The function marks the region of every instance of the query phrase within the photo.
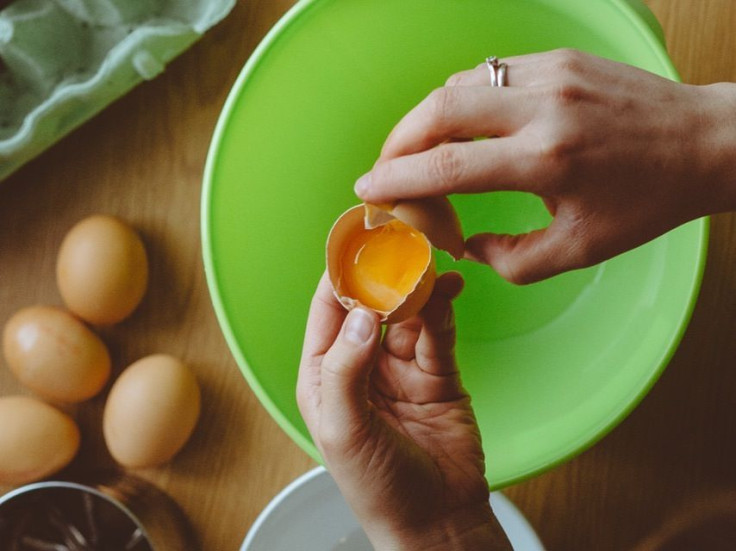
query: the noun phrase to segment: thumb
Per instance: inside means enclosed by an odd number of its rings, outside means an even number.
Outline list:
[[[361,308],[354,308],[348,314],[334,343],[322,360],[321,379],[320,438],[329,441],[321,444],[339,445],[347,442],[351,434],[360,429],[366,422],[369,414],[368,397],[368,378],[371,372],[380,334],[380,325],[378,316],[371,311]]]
[[[548,228],[517,235],[485,233],[472,236],[465,243],[465,258],[490,265],[505,279],[519,285],[533,283],[581,266],[576,257],[574,243],[553,223]]]

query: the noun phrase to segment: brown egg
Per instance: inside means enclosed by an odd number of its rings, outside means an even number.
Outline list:
[[[139,360],[124,370],[112,387],[105,407],[103,419],[103,432],[108,449],[115,460],[127,467],[149,467],[159,465],[171,459],[184,445],[195,427],[200,411],[200,391],[193,373],[177,359],[163,354],[156,354]]]
[[[110,358],[107,348],[100,338],[75,317],[60,309],[46,306],[35,306],[21,309],[9,319],[3,331],[3,352],[8,365],[21,383],[48,400],[62,402],[78,402],[91,398],[103,388],[110,375]]]
[[[22,396],[9,396],[0,398],[0,483],[5,484],[18,485],[41,479],[56,472],[68,464],[74,457],[79,449],[80,439],[79,429],[72,419],[51,406],[34,398]]]
[[[384,323],[398,323],[418,313],[430,297],[436,277],[432,245],[448,251],[456,260],[463,255],[464,243],[458,217],[448,199],[442,197],[408,201],[390,205],[359,205],[346,211],[334,224],[327,241],[327,262],[328,272],[337,298],[348,310],[360,304],[377,312]]]
[[[145,292],[148,278],[148,265],[144,246],[138,234],[129,226],[116,218],[105,215],[95,215],[82,220],[69,231],[62,243],[57,262],[57,283],[64,302],[70,310],[83,319],[93,324],[106,325],[117,323],[131,314],[139,304]]]

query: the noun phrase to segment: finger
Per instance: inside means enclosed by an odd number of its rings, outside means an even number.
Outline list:
[[[379,160],[385,161],[397,157],[427,150],[449,140],[511,135],[524,126],[531,120],[534,114],[536,102],[524,91],[505,89],[495,89],[484,86],[445,87],[435,90],[406,115],[393,130],[384,144]]]
[[[415,347],[417,364],[421,370],[432,375],[444,376],[456,373],[457,369],[455,358],[455,344],[456,336],[455,321],[452,300],[458,296],[462,290],[464,283],[461,275],[456,272],[449,272],[439,277],[429,301],[420,314],[423,321],[423,327]]]
[[[485,62],[484,62],[471,69],[462,71],[455,73],[448,78],[445,83],[445,86],[449,87],[462,86],[490,86],[491,83],[489,70]]]
[[[316,427],[317,413],[320,402],[320,375],[322,359],[324,355],[334,342],[341,328],[347,312],[335,297],[327,274],[325,271],[318,285],[310,306],[297,382],[297,402],[302,415],[307,425],[311,430]]]
[[[354,308],[348,315],[334,343],[324,356],[322,364],[321,377],[320,433],[333,447],[347,441],[351,436],[367,425],[369,413],[368,396],[368,379],[372,370],[374,358],[380,336],[380,326],[379,317],[373,312],[363,308]]]
[[[438,276],[436,280],[432,295],[427,303],[430,303],[438,298],[442,298],[451,301],[455,299],[461,292],[464,286],[464,280],[461,274],[455,271],[449,271]]]
[[[466,258],[492,266],[504,279],[516,284],[528,284],[549,278],[567,270],[582,267],[574,242],[560,228],[555,219],[548,228],[518,235],[506,235],[487,233],[474,235],[466,241]]]
[[[413,360],[415,352],[415,347],[421,331],[422,323],[419,317],[415,316],[399,323],[393,324],[386,326],[382,343],[382,347],[388,354],[401,360],[408,361]]]
[[[417,343],[420,337],[425,321],[422,316],[418,315],[396,324],[387,325],[382,344],[383,349],[389,354],[401,360],[410,361],[415,359]],[[435,296],[449,297],[450,301],[461,291],[464,283],[460,274],[456,272],[449,272],[439,276],[436,280],[432,295],[428,301],[428,305],[437,300]]]
[[[446,80],[445,87],[492,87],[490,70],[485,62],[472,69],[459,72],[452,75]],[[514,66],[513,75],[509,63],[504,59],[499,61],[506,64],[506,87],[523,87],[529,85],[529,71],[523,70],[521,66]]]
[[[547,84],[554,81],[555,76],[559,79],[561,69],[565,64],[563,59],[566,55],[570,57],[575,54],[567,50],[553,50],[555,51],[542,52],[517,56],[506,57],[499,59],[499,63],[506,63],[506,85],[510,87],[527,87]],[[445,85],[449,87],[454,86],[491,86],[490,71],[486,63],[482,62],[472,69],[461,71],[450,76],[447,80]]]
[[[371,203],[384,203],[405,199],[448,195],[454,193],[474,193],[490,191],[514,190],[535,192],[537,183],[543,178],[538,151],[534,149],[534,142],[514,136],[510,137],[460,143],[447,143],[430,150],[377,163],[370,172],[359,179],[355,186],[355,192],[363,201]]]
[[[343,324],[344,320],[348,313],[335,297],[332,285],[326,270],[321,277],[311,303],[308,318],[305,334],[305,339],[302,358],[314,358],[323,356],[332,345]]]

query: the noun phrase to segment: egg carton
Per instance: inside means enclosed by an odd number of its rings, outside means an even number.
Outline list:
[[[234,6],[235,0],[16,0],[0,10],[0,180],[142,81],[152,79],[164,70],[165,65],[198,39],[204,32],[226,16]],[[0,0],[0,7],[8,3]]]

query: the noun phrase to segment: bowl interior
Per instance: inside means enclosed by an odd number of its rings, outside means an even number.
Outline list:
[[[218,317],[240,367],[259,398],[284,429],[313,457],[319,458],[299,414],[293,393],[309,301],[325,265],[324,246],[328,231],[339,214],[358,201],[351,190],[355,179],[372,166],[389,131],[400,117],[454,72],[477,65],[489,54],[504,56],[571,46],[631,64],[673,78],[677,76],[655,35],[622,0],[355,0],[318,0],[300,3],[274,29],[247,63],[224,109],[208,159],[203,200],[203,245],[208,279]],[[456,303],[459,364],[481,425],[492,487],[500,487],[547,468],[581,451],[612,428],[645,394],[673,352],[686,325],[699,284],[705,250],[706,221],[700,220],[682,227],[653,242],[595,268],[569,273],[539,284],[518,288],[503,281],[490,269],[464,261],[454,263],[439,253],[439,269],[460,269],[467,287]],[[538,198],[516,192],[452,198],[468,235],[483,230],[519,232],[546,225],[550,219]]]

